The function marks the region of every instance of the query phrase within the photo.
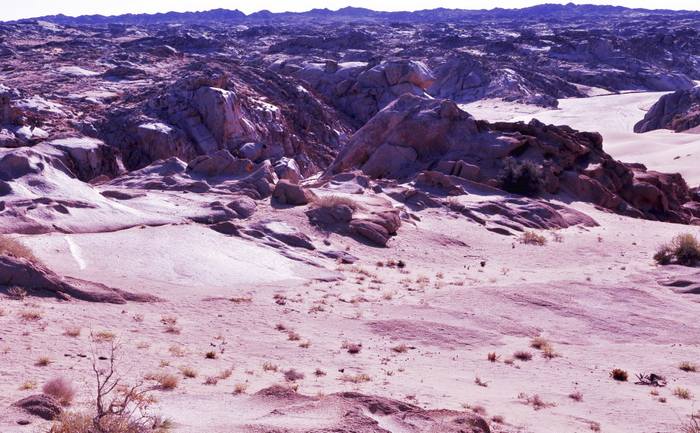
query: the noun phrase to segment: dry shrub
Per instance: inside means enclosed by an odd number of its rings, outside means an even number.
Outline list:
[[[689,419],[681,425],[680,430],[681,433],[700,433],[700,414],[690,415]]]
[[[686,388],[680,387],[676,387],[673,391],[673,395],[681,399],[688,400],[692,399],[692,393]]]
[[[518,398],[522,400],[525,404],[532,405],[535,410],[538,410],[555,406],[555,404],[553,403],[546,402],[537,394],[530,396],[524,393],[518,394]]]
[[[65,336],[74,337],[74,338],[80,336],[81,332],[81,328],[76,326],[72,326],[64,329],[64,334]]]
[[[205,353],[205,358],[208,359],[217,359],[218,357],[217,353],[214,351],[209,351]]]
[[[37,360],[35,364],[37,366],[42,366],[42,367],[50,365],[53,362],[51,358],[45,355],[44,356],[40,356]]]
[[[244,383],[236,383],[234,387],[234,394],[244,394],[248,387],[248,384]]]
[[[339,206],[346,206],[355,211],[362,207],[356,201],[351,198],[343,196],[335,195],[329,195],[316,198],[313,203],[315,207],[320,208],[333,208]]]
[[[693,235],[689,233],[684,233],[674,237],[670,243],[661,245],[654,256],[654,260],[661,265],[665,265],[675,263],[686,266],[695,266],[700,260],[700,241]]]
[[[520,242],[524,244],[531,245],[543,246],[547,244],[547,239],[543,236],[532,231],[525,231],[520,238]]]
[[[679,369],[685,372],[696,372],[698,367],[694,364],[688,361],[684,361],[679,364]]]
[[[392,347],[392,351],[396,352],[397,353],[404,353],[408,351],[409,347],[405,344],[402,344]]]
[[[533,196],[540,193],[542,186],[542,175],[541,170],[538,165],[531,161],[524,161],[520,162],[511,157],[504,159],[504,164],[498,176],[499,186],[506,191],[517,194],[528,196]]]
[[[188,366],[180,367],[180,371],[185,378],[196,378],[198,374],[198,372],[193,368]]]
[[[22,390],[32,390],[36,389],[37,385],[36,381],[32,380],[27,380],[20,385],[19,389]]]
[[[156,375],[155,379],[161,389],[166,390],[171,390],[175,389],[178,385],[179,381],[178,377],[172,374],[166,373],[163,373]]]
[[[66,406],[71,404],[77,392],[77,389],[71,381],[63,377],[59,377],[50,380],[43,385],[42,392],[55,398],[61,405]]]
[[[369,375],[362,373],[354,375],[347,374],[343,374],[340,378],[340,380],[344,382],[348,382],[357,384],[367,382],[369,382],[371,379]]]
[[[228,368],[223,370],[218,374],[218,378],[222,380],[223,380],[227,379],[231,377],[233,370],[230,368]]]
[[[278,367],[277,365],[270,362],[265,362],[262,367],[263,371],[270,372],[276,372],[278,371]]]
[[[284,372],[284,379],[291,382],[299,380],[304,379],[305,375],[302,373],[292,368]]]
[[[514,358],[523,361],[530,361],[533,357],[532,353],[527,351],[516,351],[513,355]]]
[[[24,310],[19,313],[21,319],[25,321],[38,321],[42,319],[43,315],[43,314],[40,310],[32,309],[27,309],[29,310]]]
[[[575,391],[569,394],[569,398],[577,402],[581,402],[583,399],[583,394],[579,391]]]
[[[7,290],[7,295],[10,299],[17,300],[24,300],[27,296],[27,292],[24,288],[18,287],[12,287]]]
[[[112,332],[107,330],[100,330],[102,331],[91,332],[90,337],[91,335],[91,340],[98,343],[110,342],[114,340],[116,335]]]
[[[628,380],[628,375],[627,371],[618,368],[614,368],[610,373],[610,377],[615,380],[617,381],[621,381],[623,382]]]
[[[207,376],[205,379],[204,384],[213,386],[218,384],[219,378],[214,376]]]
[[[17,240],[10,237],[6,235],[0,235],[0,255],[9,256],[19,258],[23,258],[35,263],[39,263],[39,261],[30,249],[23,244]]]
[[[491,352],[487,354],[487,360],[494,363],[498,361],[499,357],[496,353],[497,352]]]

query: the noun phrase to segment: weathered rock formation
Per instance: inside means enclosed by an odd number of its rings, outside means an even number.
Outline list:
[[[634,132],[641,133],[659,129],[668,129],[678,132],[686,131],[700,126],[700,87],[687,90],[680,90],[670,94],[662,96],[657,103],[654,104],[642,120],[635,125]]]

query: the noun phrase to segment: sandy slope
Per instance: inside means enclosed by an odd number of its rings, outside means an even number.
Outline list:
[[[599,422],[606,433],[671,431],[695,406],[694,400],[681,400],[671,394],[673,387],[683,386],[700,396],[700,374],[679,371],[678,362],[700,360],[699,295],[682,295],[656,283],[663,275],[687,270],[659,270],[650,259],[656,246],[687,227],[628,219],[579,206],[601,223],[601,227],[563,229],[561,243],[551,239],[546,247],[520,245],[514,238],[495,235],[446,211],[424,211],[415,226],[405,226],[389,250],[368,247],[331,234],[327,241],[362,258],[357,266],[325,264],[329,278],[338,269],[346,280],[323,282],[309,280],[320,268],[283,258],[273,249],[190,225],[153,227],[103,234],[62,235],[43,235],[24,238],[55,271],[160,295],[166,301],[156,304],[103,305],[45,300],[2,301],[3,379],[0,383],[0,405],[5,406],[31,391],[17,390],[26,379],[40,383],[55,375],[67,375],[82,385],[78,407],[88,403],[91,387],[88,359],[77,356],[90,353],[89,330],[112,330],[123,344],[123,372],[131,380],[151,372],[166,371],[179,375],[178,367],[192,366],[200,373],[196,379],[183,379],[175,391],[157,391],[159,411],[175,421],[177,433],[246,431],[245,424],[259,422],[266,408],[232,393],[235,383],[248,384],[248,393],[284,381],[281,371],[293,367],[306,375],[299,383],[299,391],[310,395],[356,389],[363,392],[417,402],[420,406],[459,409],[465,404],[483,406],[489,415],[503,415],[511,431],[589,432],[591,422]],[[616,366],[634,373],[651,372],[668,376],[669,386],[659,390],[666,403],[650,395],[650,387],[612,381],[607,375]],[[560,356],[548,361],[528,344],[536,334],[550,339]],[[535,411],[518,398],[519,393],[538,394],[554,406]],[[216,374],[231,367],[234,375],[215,386],[203,385],[204,376]],[[16,414],[0,415],[2,432],[34,431],[14,425]],[[532,350],[533,361],[504,363],[517,350]],[[161,317],[176,316],[181,334],[166,333]],[[22,320],[18,314],[28,309],[40,309],[44,317],[35,323]],[[394,258],[406,261],[406,269],[378,267],[376,262]],[[357,385],[340,380],[344,375],[368,374],[371,380]],[[352,356],[341,347],[346,342],[362,343],[361,353]],[[300,341],[289,341],[287,333],[275,330],[277,322],[298,333]],[[76,338],[62,335],[65,327],[78,324],[83,334]],[[40,355],[50,355],[55,362],[45,368],[33,365]],[[282,422],[310,426],[315,421],[291,417]],[[204,359],[205,351],[225,349],[216,360]],[[575,403],[567,394],[579,390],[584,401]],[[279,372],[262,370],[265,361],[279,366]],[[400,354],[390,349],[402,343],[412,348]],[[499,363],[487,362],[487,352],[499,353]],[[488,383],[487,388],[475,385],[476,376]],[[184,349],[184,353],[172,352],[173,345]],[[315,377],[317,367],[327,375]]]
[[[495,121],[528,121],[534,117],[543,122],[559,125],[568,125],[576,129],[600,132],[604,138],[604,149],[614,157],[626,162],[641,162],[651,169],[668,172],[680,172],[692,187],[700,183],[700,172],[697,168],[700,164],[700,135],[693,132],[680,133],[664,130],[653,131],[645,134],[635,134],[633,130],[634,124],[641,120],[648,109],[665,93],[661,92],[632,93],[584,98],[560,99],[559,109],[541,111],[525,106],[498,101],[481,101],[465,105],[466,111],[478,118]]]

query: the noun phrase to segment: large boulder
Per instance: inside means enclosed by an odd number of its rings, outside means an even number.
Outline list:
[[[32,395],[14,403],[13,406],[20,408],[30,414],[41,418],[48,421],[55,420],[61,415],[62,409],[58,401],[54,397],[43,394],[39,394],[35,395]]]
[[[692,89],[680,90],[673,93],[662,96],[651,108],[642,120],[635,125],[634,132],[641,133],[659,129],[669,129],[679,133],[700,126],[700,86]]]
[[[272,198],[281,204],[296,206],[306,205],[315,199],[315,194],[309,190],[297,184],[295,184],[287,180],[280,180],[275,186],[272,196]]]

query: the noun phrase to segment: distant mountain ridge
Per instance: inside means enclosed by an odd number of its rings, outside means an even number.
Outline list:
[[[518,9],[495,8],[490,10],[482,9],[477,10],[440,8],[414,11],[393,12],[377,11],[365,8],[347,7],[335,11],[328,9],[314,9],[304,12],[273,12],[263,10],[247,15],[239,10],[219,9],[195,12],[169,12],[149,14],[128,14],[111,16],[97,15],[85,15],[73,17],[60,14],[13,21],[17,23],[40,20],[62,25],[134,24],[138,25],[180,23],[233,22],[238,23],[283,20],[293,18],[299,19],[330,20],[412,21],[433,22],[448,20],[499,19],[574,19],[578,17],[655,15],[676,16],[693,16],[700,17],[700,11],[679,11],[656,9],[627,8],[621,6],[599,5],[577,5],[569,2],[568,4],[544,4]]]

